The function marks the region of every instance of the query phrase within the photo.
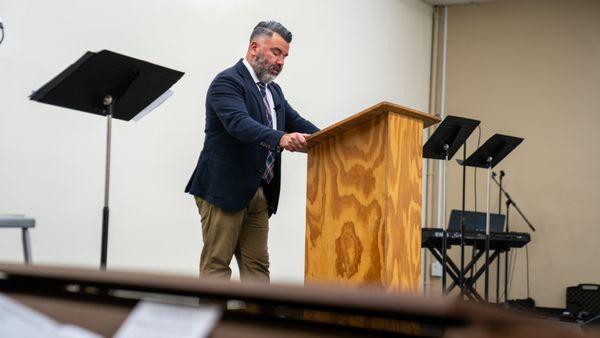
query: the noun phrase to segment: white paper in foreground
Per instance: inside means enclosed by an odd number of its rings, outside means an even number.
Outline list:
[[[133,117],[132,120],[136,122],[159,106],[171,96],[173,95],[173,91],[169,89],[169,90],[166,91],[140,112]]]
[[[21,338],[25,337],[30,338],[100,338],[101,336],[85,329],[69,325],[63,325],[46,316],[15,301],[10,298],[0,294],[0,337],[5,338]]]
[[[196,307],[156,303],[147,301],[141,301],[135,308],[118,331],[114,337],[119,338],[200,338],[209,336],[221,315],[221,308],[214,306],[206,306]]]

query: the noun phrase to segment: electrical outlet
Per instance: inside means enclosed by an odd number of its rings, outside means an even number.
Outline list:
[[[442,275],[442,264],[436,261],[431,264],[431,276],[434,277],[441,277]]]

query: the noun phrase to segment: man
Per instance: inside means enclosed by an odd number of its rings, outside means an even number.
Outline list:
[[[242,281],[249,280],[269,282],[269,260],[267,246],[269,217],[277,211],[280,188],[281,150],[306,152],[306,137],[319,130],[316,126],[304,119],[288,104],[279,85],[272,82],[281,71],[288,53],[292,35],[284,26],[274,20],[258,23],[252,32],[246,57],[230,68],[218,74],[209,87],[206,100],[205,142],[196,167],[186,188],[186,192],[194,195],[201,218],[204,246],[201,254],[200,273],[204,275],[229,279],[231,274],[229,265],[234,254],[236,256]]]

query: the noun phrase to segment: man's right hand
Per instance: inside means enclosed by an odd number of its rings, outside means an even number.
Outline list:
[[[308,134],[293,132],[295,133],[287,133],[282,136],[279,142],[280,147],[291,152],[299,151],[300,152],[307,152],[307,145],[306,138],[310,136],[310,134]]]

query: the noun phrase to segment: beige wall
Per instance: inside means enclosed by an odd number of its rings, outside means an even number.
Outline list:
[[[481,119],[482,143],[495,133],[524,137],[525,141],[495,169],[506,170],[505,187],[537,229],[529,246],[531,295],[539,306],[562,307],[565,301],[565,287],[585,282],[600,283],[600,266],[596,260],[600,255],[600,220],[598,203],[600,199],[600,149],[597,135],[600,127],[600,0],[514,1],[477,5],[453,6],[449,7],[446,114]],[[526,298],[525,249],[518,252],[510,298]],[[449,171],[449,209],[460,208],[460,169],[453,163]],[[483,170],[478,170],[478,209],[485,209],[485,178]],[[511,215],[511,230],[530,232],[513,208]],[[467,209],[473,209],[473,171],[467,172]],[[476,148],[477,135],[475,131],[468,144],[469,154]],[[497,189],[493,187],[492,204],[495,211],[498,204]]]

